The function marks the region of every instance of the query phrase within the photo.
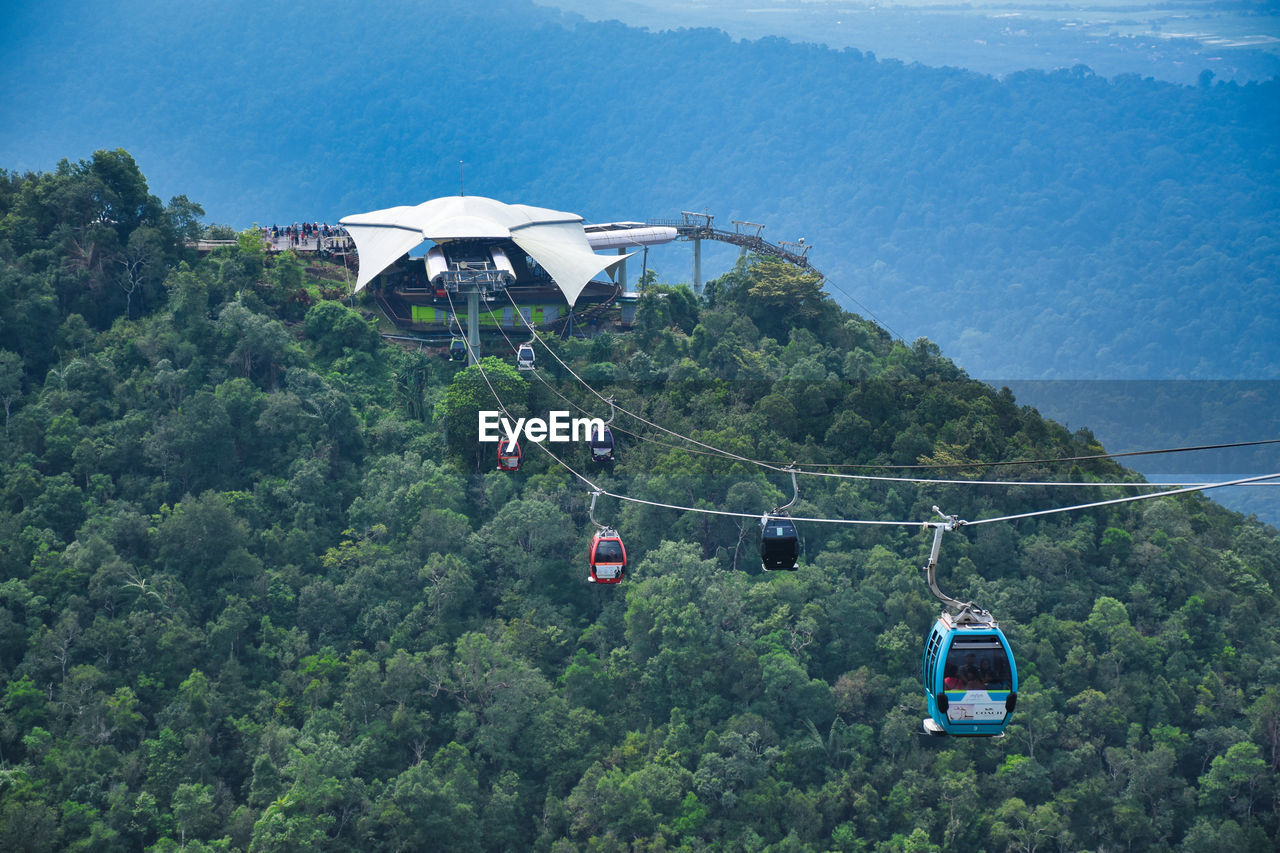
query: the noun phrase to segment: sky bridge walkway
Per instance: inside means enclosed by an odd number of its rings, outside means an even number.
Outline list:
[[[811,271],[823,278],[822,273],[813,266],[806,255],[811,246],[805,240],[772,242],[760,236],[765,225],[739,220],[732,220],[733,230],[713,226],[715,215],[705,212],[682,211],[679,218],[649,219],[644,222],[614,223],[587,227],[589,231],[625,234],[630,229],[675,228],[676,239],[693,243],[694,255],[693,277],[695,289],[700,291],[702,285],[700,244],[702,240],[711,240],[738,246],[742,251],[779,259],[800,269]],[[306,234],[262,229],[268,252],[294,251],[300,254],[321,254],[349,263],[355,262],[356,250],[352,238],[336,229],[326,236],[316,231]],[[236,240],[200,240],[195,246],[203,255],[221,246],[235,245]]]
[[[651,219],[646,221],[646,227],[675,227],[679,240],[696,241],[707,239],[735,245],[746,251],[765,256],[778,258],[799,268],[809,270],[823,276],[811,263],[806,255],[810,247],[802,237],[797,241],[781,241],[776,244],[764,239],[760,233],[765,225],[738,220],[731,221],[735,229],[729,230],[713,226],[714,216],[707,213],[683,212],[680,219]]]

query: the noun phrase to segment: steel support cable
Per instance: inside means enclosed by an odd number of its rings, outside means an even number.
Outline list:
[[[1211,485],[1207,483],[1165,483],[1098,481],[1018,481],[996,480],[966,480],[894,477],[865,475],[843,475],[797,469],[796,473],[814,476],[865,480],[875,482],[921,484],[956,485],[1063,487],[1083,487],[1148,488],[1168,490],[1182,487]],[[622,427],[614,426],[616,430],[639,440],[670,449],[710,456],[721,455],[687,448],[640,434]],[[536,371],[533,375],[553,394],[585,415],[594,416],[594,414],[569,398]],[[1255,485],[1276,486],[1280,484],[1267,482]]]
[[[1186,482],[1165,483],[1100,481],[1027,481],[1005,480],[968,480],[896,477],[865,475],[846,475],[797,469],[796,473],[814,476],[863,480],[875,482],[921,484],[957,485],[1018,486],[1054,487],[1072,488],[1076,487],[1113,488],[1148,488],[1166,490],[1185,487],[1213,485],[1205,482],[1190,483]],[[683,447],[634,432],[621,427],[613,427],[618,431],[642,441],[667,448],[700,455],[717,456],[722,455]],[[534,375],[548,390],[583,414],[593,416],[591,412],[569,398],[535,371]],[[1265,486],[1280,486],[1277,482],[1260,482],[1252,485]]]
[[[562,393],[549,382],[535,368],[531,373],[545,387],[562,400],[576,409],[583,414],[592,417],[598,417]],[[642,440],[651,440],[618,426],[617,430]],[[499,324],[498,328],[509,345],[514,346]],[[496,320],[496,316],[490,307],[486,304],[487,309],[492,317]],[[675,445],[668,445],[675,448]]]
[[[1228,481],[1192,486],[1149,494],[1132,496],[1076,505],[962,522],[967,526],[1017,520],[1048,515],[1164,497],[1180,494],[1204,491],[1211,489],[1260,483],[1280,478],[1280,472]]]
[[[494,321],[495,326],[513,351],[516,351],[517,347],[506,334],[501,323],[486,299],[484,305],[490,316]]]
[[[1174,490],[1035,511],[972,521],[958,521],[959,525],[972,525],[1011,521],[1170,496],[1218,488],[1245,485],[1256,483],[1265,484],[1280,477],[1280,472],[1223,482],[1195,485]],[[741,513],[701,507],[689,507],[635,497],[603,489],[563,461],[540,442],[534,443],[570,473],[591,487],[592,491],[623,501],[679,511],[756,520],[759,516],[754,513]],[[810,523],[879,526],[913,526],[936,527],[941,523],[891,520],[840,519],[792,516],[792,520]],[[503,413],[508,412],[481,367],[480,371]]]
[[[1174,490],[1134,496],[971,521],[958,521],[960,525],[968,526],[1010,521],[1114,505],[1206,490],[1268,481],[1280,478],[1280,472],[1223,482],[1191,486]],[[757,520],[758,514],[733,512],[702,507],[688,507],[633,497],[603,489],[567,464],[547,448],[543,442],[533,442],[568,472],[590,487],[592,491],[623,501],[679,511]],[[896,526],[913,526],[934,527],[952,522],[927,522],[891,520],[839,519],[807,517],[792,517],[793,521],[852,525]],[[509,417],[509,413],[477,359],[476,366],[502,412]]]
[[[1207,490],[1217,488],[1242,485],[1280,478],[1279,473],[1230,481],[1194,486],[1171,491],[1113,499],[1085,504],[1073,505],[973,521],[959,521],[958,525],[965,526],[1012,521],[1032,517],[1062,513]],[[759,514],[734,512],[700,507],[690,507],[638,498],[601,489],[602,493],[622,501],[641,504],[678,511],[740,518],[759,519]],[[789,516],[793,521],[809,523],[922,527],[937,527],[941,522],[888,520],[843,519]],[[587,482],[586,478],[569,468],[570,472]]]
[[[594,492],[608,494],[591,480],[571,467],[545,446],[545,442],[532,442],[536,446],[558,463],[562,467],[589,487]],[[510,418],[510,414],[490,381],[478,357],[475,363],[481,375],[503,414]],[[453,307],[451,296],[446,293],[452,311]],[[466,345],[470,353],[471,351],[469,341]]]
[[[615,401],[614,405],[617,410],[646,425],[696,445],[721,456],[776,471],[782,472],[785,468],[753,460],[713,446],[684,435],[652,422],[620,406]],[[547,343],[539,339],[545,348],[559,364],[594,395],[605,403],[609,401],[569,367]],[[521,315],[522,322],[532,330],[527,320]],[[508,297],[515,306],[514,301],[508,292]]]
[[[1280,444],[1280,438],[1250,441],[1121,452],[1041,459],[938,464],[884,465],[841,463],[795,463],[812,467],[835,468],[856,468],[878,470],[912,470],[925,469],[934,470],[1085,461],[1153,455]],[[790,462],[768,462],[750,459],[701,442],[649,421],[617,405],[618,410],[642,423],[704,448],[709,455],[719,455],[782,472]],[[543,347],[581,384],[602,401],[608,401],[567,365],[544,340]],[[504,291],[513,307],[513,312],[536,338],[536,330],[524,317],[508,291]],[[835,286],[853,301],[857,300],[825,276],[822,280]],[[873,319],[900,339],[903,338],[872,315]],[[1052,482],[1037,485],[1057,485]],[[817,473],[801,470],[803,474]]]
[[[807,471],[798,469],[797,473],[820,477],[858,480],[875,482],[944,485],[1028,486],[1049,487],[1107,487],[1173,489],[1183,487],[1202,487],[1218,485],[1211,482],[1189,482],[1167,483],[1107,481],[1034,481],[919,478],[845,474],[827,472]],[[1269,483],[1259,483],[1259,485],[1280,485]]]
[[[702,455],[717,457],[722,457],[723,454],[692,449],[650,437],[614,424],[611,429],[634,438],[640,441],[675,450]],[[534,370],[534,375],[545,387],[562,400],[584,414],[595,417],[594,413],[588,410],[565,395],[543,377]]]
[[[1249,441],[1132,451],[1052,458],[985,462],[981,461],[961,463],[896,465],[882,464],[827,463],[802,463],[813,467],[836,468],[854,468],[880,470],[898,470],[929,469],[933,470],[1041,464],[1046,464],[1179,453],[1186,452],[1250,447],[1280,444],[1280,438]]]
[[[510,414],[490,381],[479,359],[471,349],[470,343],[463,338],[469,353],[475,359],[475,363],[485,383],[503,414],[510,419]],[[576,477],[586,484],[594,491],[601,491],[599,487],[589,479],[576,471],[561,460],[540,442],[533,443],[549,455],[558,463]],[[451,310],[453,310],[451,295],[446,291]]]
[[[583,414],[592,417],[599,417],[592,412],[568,397],[543,377],[538,370],[530,371],[536,379],[554,395]],[[619,432],[633,437],[641,441],[653,443],[666,447],[682,451],[684,448],[648,437],[619,426],[610,427]]]
[[[755,513],[742,513],[719,510],[702,507],[686,507],[629,496],[603,489],[588,478],[575,470],[546,447],[544,442],[533,442],[566,470],[590,487],[592,491],[624,501],[680,511],[696,512],[706,514],[741,518],[758,519],[759,515]],[[838,519],[794,518],[798,521],[861,525],[918,526],[919,522],[909,521],[860,520]],[[478,358],[476,366],[503,414],[510,418],[510,414],[488,378]],[[452,301],[449,295],[450,306],[452,310]],[[470,353],[469,342],[467,346]]]
[[[872,320],[896,337],[897,339],[905,341],[904,337],[879,318],[866,306],[851,294],[827,277],[823,276],[823,281],[832,285],[866,313]]]
[[[1157,488],[1165,491],[1183,487],[1217,487],[1212,483],[1151,483],[1036,481],[946,480],[932,478],[899,478],[805,470],[800,466],[797,473],[811,476],[884,482],[961,485],[978,484],[1009,486],[1018,485],[1052,487],[1118,487]],[[880,466],[825,465],[821,463],[794,463],[801,466],[897,469],[988,467],[1000,465],[1037,464],[1220,449],[1280,443],[1280,438],[1257,441],[1183,447],[1036,460],[1019,460],[1007,462],[981,462],[968,464]],[[701,451],[658,442],[654,443],[687,452],[728,458],[783,473],[791,463],[773,463],[750,459],[702,442],[650,421],[615,403],[616,409],[641,423],[706,449]],[[609,401],[568,366],[547,343],[539,339],[545,348],[560,365],[592,394],[604,402]],[[619,427],[620,431],[646,441],[655,441]],[[532,332],[532,328],[516,308],[516,313]],[[588,414],[587,410],[574,404],[581,411]],[[508,294],[514,308],[516,303]]]

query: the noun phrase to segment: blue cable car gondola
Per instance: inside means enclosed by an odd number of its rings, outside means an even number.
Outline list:
[[[987,737],[1002,736],[1016,706],[1018,686],[1016,662],[1009,642],[990,613],[965,602],[950,598],[941,592],[936,583],[936,570],[942,534],[960,523],[954,516],[945,523],[936,525],[929,562],[924,568],[927,582],[932,593],[956,613],[944,611],[934,625],[925,643],[922,659],[922,678],[929,716],[923,720],[924,733],[937,736]]]
[[[1016,665],[1007,638],[985,611],[963,611],[957,616],[944,612],[934,625],[925,646],[922,665],[924,687],[927,698],[929,717],[922,722],[928,734],[977,737],[1002,735],[1016,705],[1018,685]],[[960,622],[967,618],[972,620],[968,625]]]

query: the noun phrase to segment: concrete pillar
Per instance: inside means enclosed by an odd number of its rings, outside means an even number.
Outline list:
[[[616,283],[621,287],[624,292],[627,288],[626,261],[625,259],[617,263],[616,270]],[[626,249],[621,247],[617,249],[617,255],[624,256],[627,254]]]
[[[695,294],[701,294],[702,287],[701,268],[701,239],[694,237],[693,242],[693,285]]]
[[[473,287],[468,293],[468,338],[470,345],[470,364],[477,363],[480,344],[479,331],[480,296],[478,288]]]

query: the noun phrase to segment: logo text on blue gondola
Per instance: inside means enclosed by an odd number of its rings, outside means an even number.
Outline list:
[[[551,410],[547,419],[537,418],[518,418],[514,423],[500,412],[492,410],[479,410],[478,415],[478,433],[480,442],[492,442],[501,440],[516,442],[523,438],[539,443],[544,441],[559,442],[578,442],[588,438],[602,436],[606,427],[602,418],[572,418],[567,410]]]

